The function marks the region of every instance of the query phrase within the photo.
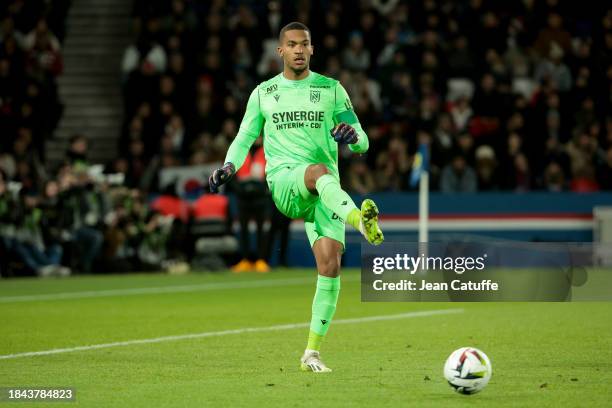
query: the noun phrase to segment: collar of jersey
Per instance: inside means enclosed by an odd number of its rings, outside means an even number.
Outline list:
[[[282,82],[290,86],[297,87],[299,87],[307,85],[311,82],[314,76],[314,72],[313,71],[309,71],[309,73],[307,77],[303,79],[299,80],[291,80],[285,77],[283,73],[282,72],[279,74]]]

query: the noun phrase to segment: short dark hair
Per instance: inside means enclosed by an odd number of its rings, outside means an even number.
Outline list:
[[[69,139],[69,144],[71,145],[79,141],[86,141],[87,143],[87,139],[85,135],[84,134],[76,133],[78,134],[73,134]]]
[[[294,21],[289,23],[283,27],[280,31],[279,36],[279,42],[282,42],[282,39],[285,33],[286,32],[292,30],[301,30],[306,31],[310,34],[311,33],[309,28],[305,25],[299,22]]]

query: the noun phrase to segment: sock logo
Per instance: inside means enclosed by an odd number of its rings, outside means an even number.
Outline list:
[[[328,321],[323,319],[322,318],[321,322],[324,326]]]

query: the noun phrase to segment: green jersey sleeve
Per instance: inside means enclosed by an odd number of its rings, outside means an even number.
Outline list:
[[[232,162],[237,170],[242,166],[249,151],[251,146],[261,133],[264,123],[264,118],[261,111],[259,93],[259,87],[256,87],[252,92],[249,98],[244,116],[237,134],[230,146],[226,154],[225,163]]]
[[[350,150],[356,153],[364,153],[368,150],[369,146],[368,138],[361,125],[355,113],[349,96],[344,87],[338,81],[335,91],[335,99],[334,120],[336,124],[342,123],[343,122],[352,126],[357,132],[359,137],[357,143],[349,145]]]

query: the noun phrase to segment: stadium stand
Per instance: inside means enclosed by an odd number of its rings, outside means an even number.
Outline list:
[[[178,1],[135,2],[136,43],[125,51],[124,61],[131,60],[140,52],[140,69],[129,72],[126,87],[126,124],[121,144],[124,153],[132,140],[144,140],[147,152],[166,154],[166,160],[175,163],[206,163],[218,161],[233,137],[250,90],[257,83],[278,73],[280,65],[273,52],[280,23],[297,19],[310,26],[316,51],[312,69],[340,79],[351,95],[358,115],[373,141],[365,162],[375,171],[374,184],[364,181],[368,191],[409,190],[407,173],[419,140],[431,141],[433,189],[443,189],[450,177],[476,177],[469,190],[557,190],[590,191],[610,188],[612,126],[610,99],[612,40],[612,13],[603,5],[586,5],[552,0],[539,2],[447,1],[362,1],[357,8],[350,2],[202,2]],[[348,154],[343,155],[343,169],[359,167],[359,159]],[[351,180],[347,186],[364,193],[364,184]],[[600,21],[591,21],[591,15],[601,16]],[[175,148],[163,150],[170,142]]]
[[[78,57],[85,44],[64,59],[64,45],[70,40],[72,23],[82,31],[86,20],[67,19],[72,1],[9,0],[0,5],[0,135],[0,228],[3,232],[3,250],[14,251],[15,240],[22,243],[28,217],[15,217],[37,207],[49,212],[56,225],[35,224],[36,247],[43,253],[59,243],[63,250],[62,264],[77,271],[89,272],[93,259],[103,258],[113,266],[106,270],[133,270],[152,261],[160,266],[164,260],[150,257],[174,229],[165,227],[160,214],[147,205],[149,198],[165,192],[159,181],[162,170],[181,165],[205,166],[219,163],[235,134],[250,91],[257,83],[278,73],[282,67],[275,53],[277,32],[284,23],[297,19],[311,27],[315,49],[313,70],[339,79],[349,92],[358,115],[371,140],[369,154],[359,157],[341,151],[341,169],[346,189],[359,194],[408,191],[413,157],[419,143],[431,144],[431,186],[433,191],[452,192],[514,191],[589,192],[612,190],[612,9],[603,2],[572,2],[559,0],[502,2],[481,0],[459,1],[432,0],[416,1],[244,1],[134,0],[131,18],[102,7],[104,18],[116,18],[108,35],[121,39],[100,47],[116,57],[118,66],[95,71],[96,60]],[[69,80],[63,94],[57,78],[70,69],[90,77],[105,76],[101,88],[115,87],[108,99],[78,97],[98,101],[104,128],[73,121],[72,110],[59,131],[64,103],[69,107],[80,80]],[[70,150],[58,166],[46,157],[45,143],[55,146],[51,151],[63,154],[68,139],[86,146]],[[96,120],[97,104],[83,111]],[[121,115],[124,119],[121,130],[114,130]],[[204,186],[193,184],[191,191],[201,192]],[[133,29],[130,45],[124,33]],[[45,194],[50,184],[58,193]],[[91,170],[104,163],[104,172]],[[97,163],[102,156],[110,162]]]

